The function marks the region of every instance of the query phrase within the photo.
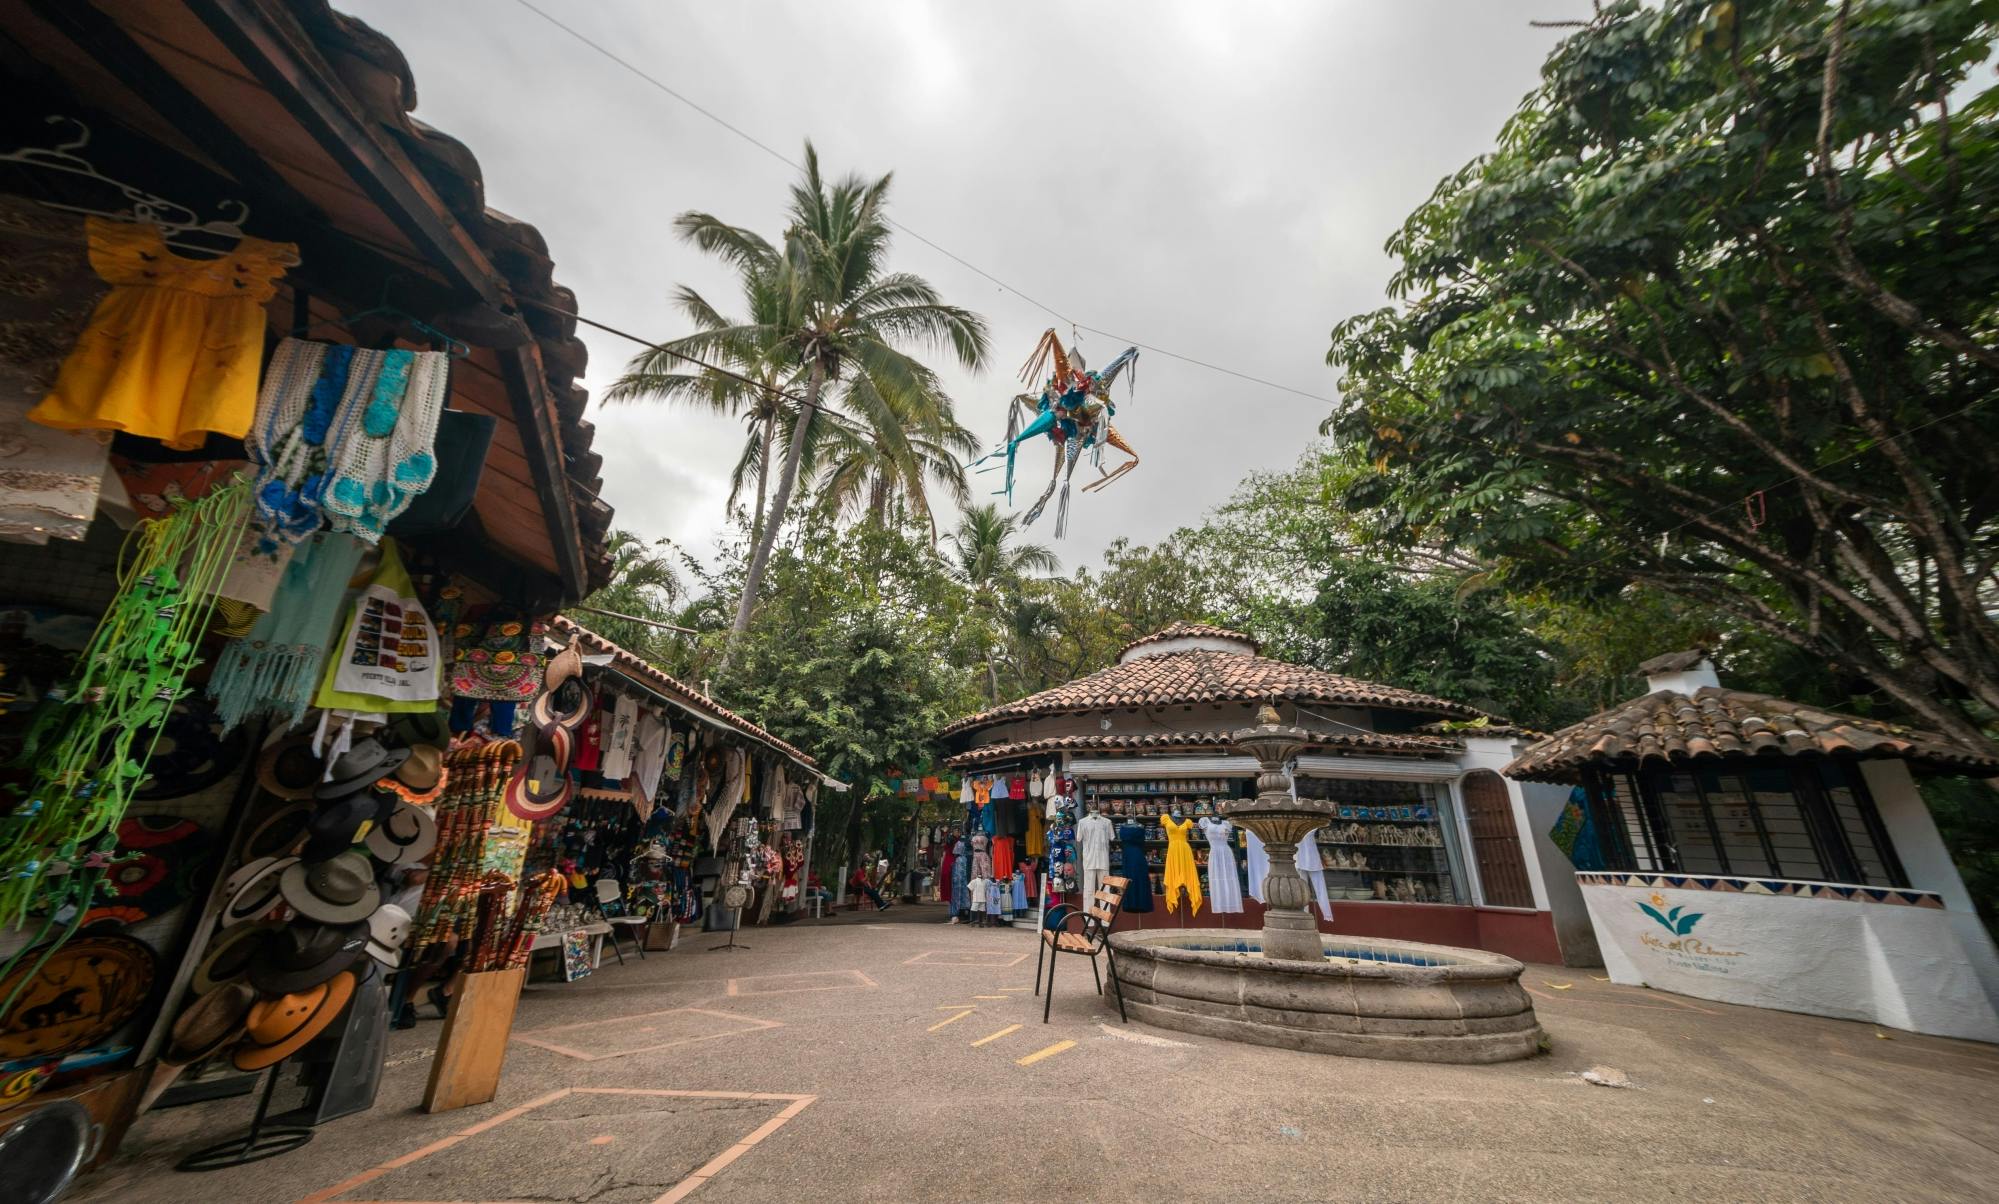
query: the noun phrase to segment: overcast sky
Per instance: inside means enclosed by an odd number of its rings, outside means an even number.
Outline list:
[[[809,136],[830,172],[896,173],[890,213],[903,224],[1080,322],[1326,398],[1336,393],[1324,356],[1333,323],[1384,303],[1386,237],[1443,177],[1489,147],[1559,34],[1527,23],[1588,12],[1584,0],[1322,0],[1096,3],[957,2],[667,3],[642,0],[535,0],[539,5],[751,135],[794,158]],[[687,333],[666,297],[681,282],[739,313],[730,273],[671,236],[672,216],[697,208],[777,238],[791,169],[508,0],[335,0],[397,41],[416,73],[420,118],[464,141],[482,161],[489,205],[536,224],[586,316],[659,340]],[[1139,361],[1135,399],[1119,386],[1117,425],[1144,463],[1106,491],[1078,496],[1060,553],[1065,570],[1094,561],[1115,536],[1153,541],[1222,502],[1247,472],[1294,463],[1328,406],[1148,352]],[[621,525],[711,555],[743,429],[739,422],[678,408],[605,407],[591,401],[607,494]],[[996,442],[1019,367],[1053,317],[912,239],[899,239],[892,258],[991,323],[992,361],[983,375],[946,372],[962,422]],[[635,348],[587,328],[592,398],[602,393]],[[1015,507],[1025,509],[1045,481],[1051,452],[1025,446]],[[1125,345],[1085,331],[1082,349],[1098,365]],[[1052,541],[1052,514],[1030,532]]]

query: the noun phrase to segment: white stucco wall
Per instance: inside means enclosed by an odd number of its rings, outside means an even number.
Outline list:
[[[1527,742],[1511,738],[1487,738],[1468,735],[1465,740],[1466,750],[1461,762],[1466,772],[1484,768],[1500,774],[1513,801],[1515,828],[1520,837],[1537,910],[1550,911],[1565,964],[1573,966],[1598,966],[1604,962],[1584,898],[1574,878],[1575,867],[1548,836],[1566,804],[1569,792],[1566,786],[1518,782],[1500,773]]]
[[[1872,759],[1861,763],[1862,775],[1893,846],[1914,889],[1933,891],[1942,897],[1947,908],[1960,911],[1974,911],[1973,902],[1928,809],[1924,803],[1905,762]]]

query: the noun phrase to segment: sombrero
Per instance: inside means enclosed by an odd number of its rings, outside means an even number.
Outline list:
[[[222,927],[231,927],[250,921],[261,919],[282,901],[281,878],[285,871],[299,862],[296,857],[264,858],[238,871],[243,880],[223,908],[220,918]]]
[[[222,929],[205,952],[192,977],[189,989],[198,995],[210,993],[239,979],[268,951],[271,937],[283,926],[275,922],[243,923]]]
[[[327,981],[365,955],[370,930],[364,921],[336,925],[296,923],[278,932],[267,947],[266,952],[249,970],[248,981],[262,993],[273,996],[304,990]]]
[[[309,801],[293,801],[275,810],[258,822],[245,841],[243,855],[246,860],[267,857],[281,857],[295,854],[306,835],[307,824],[315,811]]]
[[[319,757],[312,752],[312,738],[309,732],[280,738],[266,746],[260,754],[257,769],[258,783],[266,792],[285,800],[300,800],[310,798],[321,777],[323,766]]]
[[[167,1048],[157,1057],[160,1063],[176,1066],[190,1065],[215,1055],[242,1036],[247,1015],[257,1000],[257,992],[247,982],[229,982],[194,1000],[175,1021]]]
[[[284,899],[304,917],[326,924],[342,924],[364,919],[379,906],[381,899],[372,864],[366,855],[351,850],[315,864],[301,861],[287,867],[282,875],[281,889]]]
[[[237,1070],[252,1071],[271,1067],[299,1050],[336,1020],[352,996],[356,980],[352,974],[344,971],[329,981],[302,992],[261,1001],[249,1009],[246,1040],[236,1048],[231,1060]]]
[[[386,820],[375,825],[369,832],[365,841],[368,852],[378,860],[389,865],[416,863],[427,857],[437,844],[438,831],[435,819],[430,810],[400,801]]]

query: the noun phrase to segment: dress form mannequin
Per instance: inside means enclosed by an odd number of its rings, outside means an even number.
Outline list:
[[[1243,911],[1241,884],[1237,876],[1233,845],[1234,826],[1226,819],[1204,818],[1197,822],[1208,840],[1209,852],[1207,879],[1210,911],[1216,914],[1235,914]]]
[[[1188,838],[1193,825],[1192,821],[1185,819],[1180,806],[1176,804],[1171,817],[1161,821],[1167,837],[1163,885],[1167,910],[1171,913],[1179,910],[1184,896],[1186,908],[1181,914],[1183,921],[1202,906],[1203,894],[1194,856]]]

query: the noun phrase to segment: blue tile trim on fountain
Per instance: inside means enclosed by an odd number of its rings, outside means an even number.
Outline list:
[[[1938,909],[1945,909],[1940,895],[1931,891],[1746,878],[1591,872],[1577,872],[1577,883],[1586,886],[1608,886],[1650,890],[1677,889],[1726,893],[1731,892]]]

